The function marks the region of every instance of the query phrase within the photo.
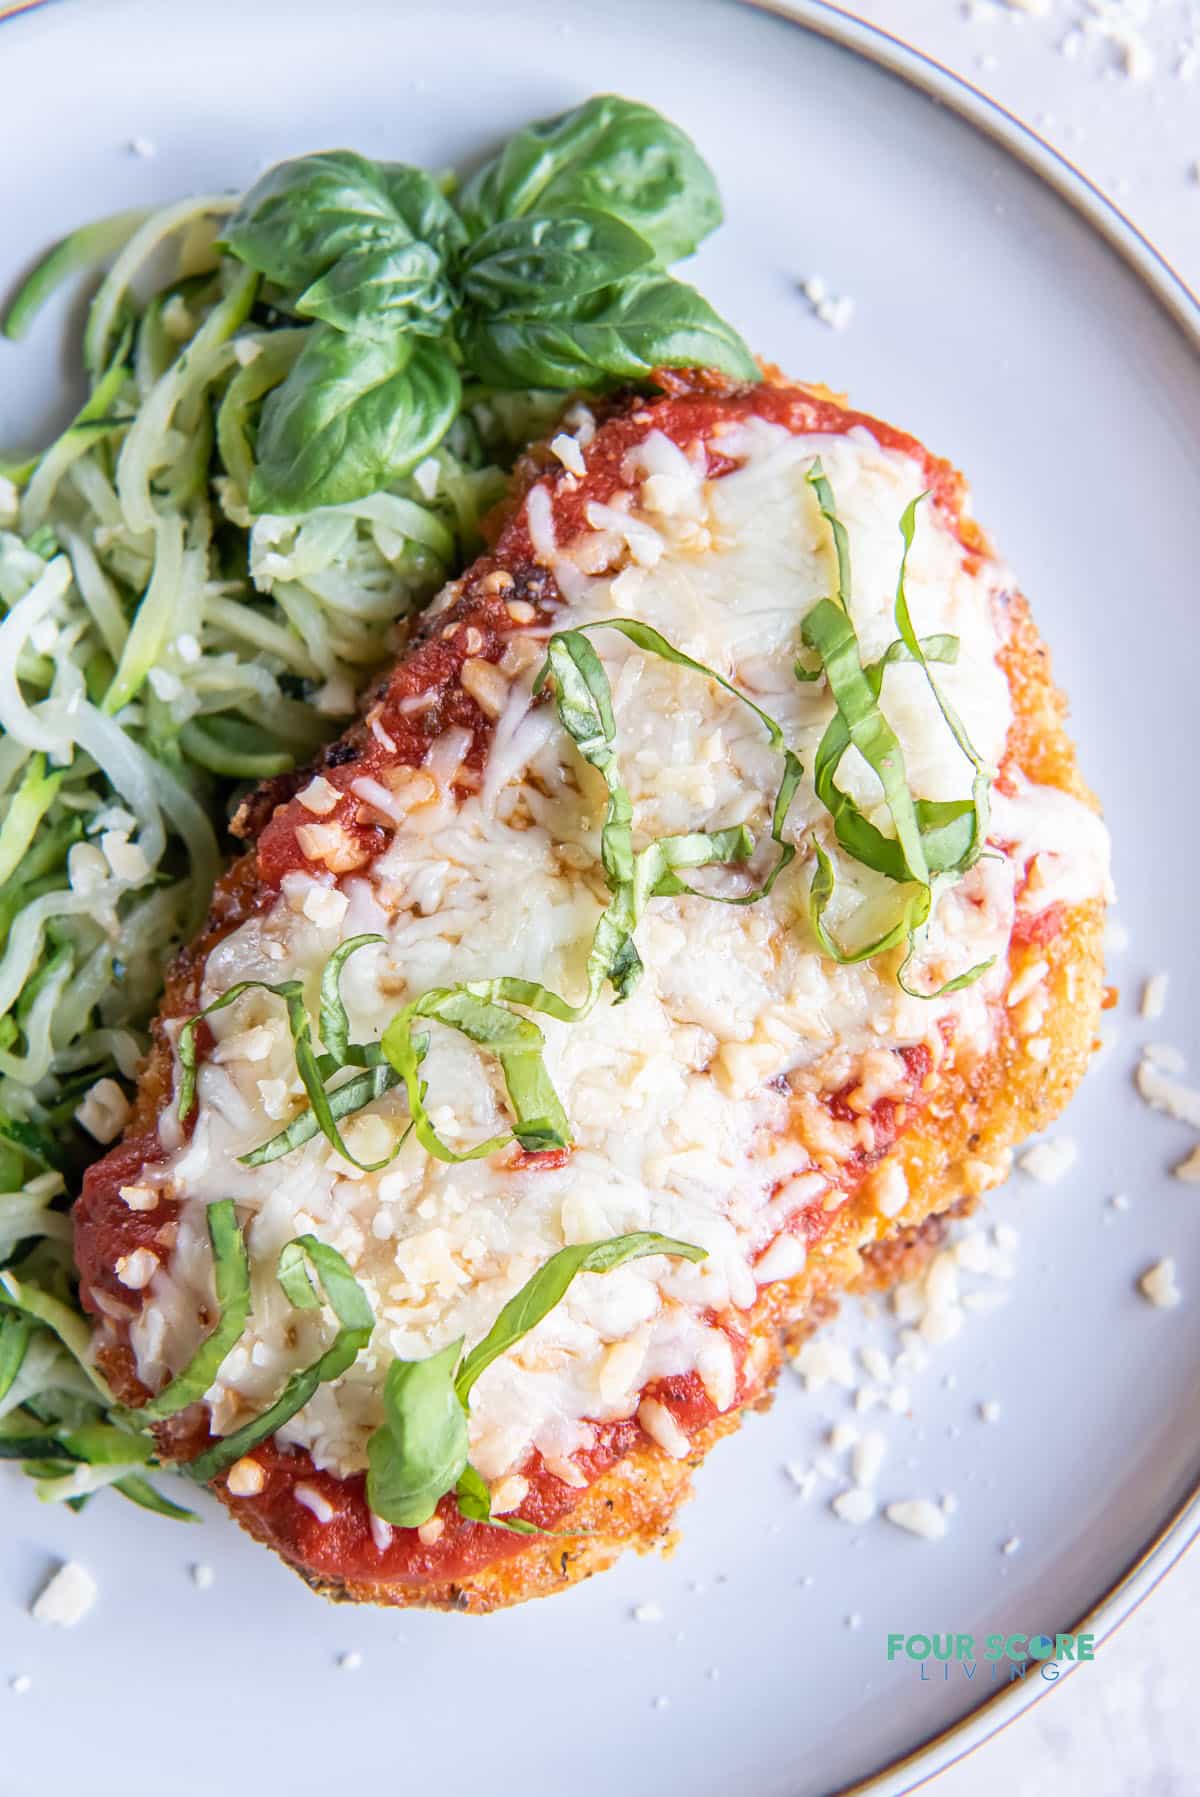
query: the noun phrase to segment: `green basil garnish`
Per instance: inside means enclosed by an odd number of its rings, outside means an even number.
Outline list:
[[[461,280],[464,299],[485,318],[495,314],[569,315],[580,301],[655,262],[652,246],[629,227],[603,212],[581,211],[576,215],[508,219],[491,226],[471,247],[464,260]]]
[[[466,240],[462,222],[434,180],[425,171],[407,164],[378,163],[349,150],[317,153],[284,162],[268,170],[247,193],[222,230],[222,247],[277,285],[292,303],[338,263],[370,246],[394,248],[424,242],[443,255]]]
[[[200,1455],[179,1469],[198,1482],[209,1482],[275,1432],[308,1402],[320,1384],[336,1379],[346,1372],[370,1339],[375,1315],[341,1253],[311,1235],[303,1235],[286,1244],[278,1262],[279,1283],[290,1301],[304,1309],[314,1309],[320,1301],[308,1278],[311,1271],[340,1327],[331,1345],[311,1366],[291,1376],[277,1400],[267,1410],[231,1434],[216,1441]]]
[[[850,614],[851,565],[849,540],[818,458],[806,476],[832,534],[837,571],[835,594],[819,601],[802,620],[802,640],[819,658],[818,670],[797,666],[797,678],[806,680],[825,675],[836,710],[819,743],[814,762],[814,787],[832,820],[838,843],[855,861],[907,889],[892,920],[873,940],[849,949],[834,937],[823,920],[836,885],[832,860],[814,836],[816,866],[809,892],[809,919],[822,950],[842,965],[860,962],[908,942],[908,953],[897,977],[902,988],[912,996],[934,997],[973,983],[992,963],[982,963],[928,995],[908,986],[904,975],[915,954],[917,934],[930,917],[936,875],[961,876],[978,859],[986,835],[989,774],[933,676],[931,662],[953,662],[958,652],[957,638],[942,636],[919,640],[912,625],[903,584],[921,496],[907,507],[899,526],[903,544],[894,611],[899,637],[875,663],[865,663]],[[946,802],[915,799],[909,786],[901,747],[880,704],[885,669],[899,660],[920,665],[946,723],[974,772],[972,799]],[[853,745],[875,774],[894,827],[894,837],[880,830],[835,779],[841,760]]]
[[[439,444],[460,409],[462,381],[447,351],[426,338],[397,333],[383,339],[344,334],[323,323],[315,327],[281,385],[273,389],[263,405],[255,468],[248,493],[251,510],[288,513],[344,503],[382,490],[409,471]]]
[[[222,448],[255,512],[289,513],[348,502],[385,489],[437,447],[461,408],[460,366],[492,386],[562,389],[646,380],[657,366],[707,366],[748,382],[760,378],[757,366],[738,334],[697,293],[666,274],[665,265],[690,252],[721,220],[714,178],[685,135],[649,107],[603,95],[568,113],[523,130],[464,188],[460,211],[425,171],[334,150],[274,167],[249,191],[225,225],[219,247],[264,278],[266,303],[299,320],[314,320],[297,355],[293,346],[249,377],[236,376],[222,418]],[[263,401],[251,469],[248,408]]]
[[[502,1309],[488,1334],[464,1357],[461,1337],[422,1361],[392,1361],[384,1384],[385,1421],[368,1442],[367,1502],[374,1514],[400,1527],[415,1528],[431,1519],[442,1496],[454,1490],[464,1516],[524,1533],[537,1531],[531,1523],[492,1517],[487,1484],[469,1463],[468,1422],[470,1390],[486,1368],[520,1342],[558,1304],[579,1272],[607,1273],[631,1260],[659,1253],[696,1262],[706,1259],[707,1250],[651,1232],[639,1232],[592,1243],[571,1245],[552,1255]]]
[[[461,1337],[427,1359],[409,1362],[394,1359],[387,1373],[383,1390],[385,1422],[368,1441],[367,1501],[372,1512],[398,1527],[415,1528],[430,1520],[442,1495],[453,1489],[468,1463],[468,1415],[455,1390],[454,1376],[464,1344]]]
[[[570,1126],[541,1058],[545,1040],[540,1029],[530,1020],[464,986],[431,990],[400,1012],[387,1027],[382,1038],[383,1053],[405,1086],[414,1131],[425,1150],[437,1159],[451,1163],[485,1158],[515,1139],[525,1149],[535,1151],[571,1145]],[[416,1019],[437,1019],[497,1056],[515,1118],[513,1130],[459,1152],[452,1149],[436,1134],[425,1103],[426,1086],[419,1074],[425,1041],[414,1036],[412,1025]]]
[[[284,1001],[298,1071],[310,1103],[312,1124],[300,1118],[276,1138],[242,1158],[243,1164],[256,1165],[273,1159],[321,1131],[339,1154],[363,1171],[377,1171],[388,1164],[399,1151],[403,1138],[378,1162],[360,1162],[345,1143],[337,1126],[338,1119],[361,1105],[326,1089],[325,1079],[351,1059],[345,1039],[346,1024],[338,987],[339,972],[349,954],[369,943],[382,940],[376,936],[359,936],[340,946],[331,959],[322,983],[322,1022],[347,1051],[344,1058],[327,1054],[319,1058],[313,1045],[312,1029],[300,981],[293,979],[277,983],[256,980],[240,981],[181,1027],[177,1048],[181,1071],[177,1106],[181,1122],[186,1122],[195,1105],[196,1071],[195,1029],[203,1019],[235,1002],[245,992],[258,989]],[[376,1057],[372,1058],[370,1073],[356,1085],[355,1099],[362,1092],[361,1104],[379,1095],[395,1081],[386,1079]]]
[[[208,1205],[206,1221],[212,1250],[218,1321],[184,1368],[157,1395],[130,1415],[139,1423],[163,1420],[201,1400],[216,1379],[219,1369],[240,1338],[249,1315],[251,1298],[249,1259],[232,1200],[227,1199]]]
[[[536,215],[576,214],[581,206],[605,212],[646,238],[664,266],[689,254],[722,222],[721,204],[714,178],[687,135],[646,105],[612,95],[597,96],[563,114],[534,124],[515,134],[500,153],[467,182],[461,195],[461,210],[472,233],[479,234],[498,221]]]
[[[514,310],[488,316],[468,315],[460,335],[466,360],[481,381],[501,386],[533,386],[564,389],[646,381],[656,367],[711,367],[740,382],[757,382],[761,377],[756,361],[739,335],[695,289],[660,271],[639,271],[581,301],[570,313]]]

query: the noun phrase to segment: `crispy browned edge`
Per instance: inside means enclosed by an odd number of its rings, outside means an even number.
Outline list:
[[[835,1311],[838,1294],[887,1286],[918,1271],[943,1236],[948,1212],[972,1208],[980,1193],[1003,1179],[1009,1147],[1049,1124],[1067,1102],[1084,1074],[1095,1040],[1102,995],[1104,904],[1099,899],[1068,910],[1062,929],[1049,943],[1013,948],[1009,964],[1014,977],[1033,960],[1046,960],[1048,1062],[1030,1059],[1009,1011],[1000,1012],[996,1045],[982,1061],[960,1066],[950,1055],[926,1110],[886,1159],[903,1167],[912,1197],[899,1219],[887,1220],[873,1206],[870,1178],[840,1212],[799,1277],[768,1287],[750,1317],[751,1352],[758,1358],[764,1392],[755,1408],[767,1408],[784,1354]],[[331,1600],[483,1613],[558,1591],[609,1566],[627,1547],[670,1550],[673,1514],[692,1491],[691,1476],[717,1441],[738,1429],[743,1412],[718,1418],[695,1436],[687,1458],[676,1462],[648,1440],[601,1477],[570,1513],[581,1534],[531,1539],[519,1554],[465,1578],[426,1586],[326,1580],[297,1568],[311,1588]],[[1031,779],[1069,791],[1099,809],[1079,772],[1065,724],[1066,700],[1053,684],[1049,655],[1020,596],[1010,604],[1010,638],[1001,658],[1013,693],[1014,719],[1010,743],[1016,762]],[[220,1493],[243,1527],[255,1535],[254,1520]]]
[[[1062,930],[1047,944],[1014,948],[1009,959],[1013,978],[1034,959],[1047,961],[1049,1061],[1039,1064],[1026,1055],[1010,1013],[1002,1011],[995,1048],[981,1061],[960,1066],[951,1052],[940,1069],[937,1087],[926,1109],[886,1158],[904,1169],[911,1197],[901,1217],[887,1220],[874,1209],[871,1179],[841,1209],[800,1276],[768,1287],[746,1321],[762,1394],[753,1407],[767,1408],[783,1355],[836,1311],[839,1294],[885,1287],[918,1271],[942,1238],[948,1213],[972,1206],[981,1192],[1002,1179],[1009,1147],[1048,1125],[1075,1091],[1093,1049],[1102,994],[1104,905],[1099,899],[1068,911]],[[599,1478],[570,1513],[581,1534],[530,1539],[520,1553],[467,1577],[429,1585],[324,1579],[285,1560],[313,1590],[333,1601],[483,1613],[555,1592],[608,1567],[626,1548],[670,1550],[673,1513],[692,1492],[691,1476],[717,1441],[738,1429],[743,1411],[716,1419],[694,1437],[689,1455],[677,1462],[648,1440]],[[1021,596],[1014,595],[1008,606],[1009,639],[1000,657],[1010,684],[1014,714],[1008,745],[1015,764],[1033,781],[1060,787],[1099,809],[1079,770],[1065,725],[1066,700],[1053,684],[1049,656]],[[164,1016],[188,1009],[210,944],[224,932],[221,911],[236,900],[239,876],[253,884],[254,855],[249,854],[227,881],[204,933],[169,969]],[[165,1038],[157,1028],[155,1047],[143,1071],[129,1132],[152,1128],[170,1092],[172,1062]],[[262,1540],[255,1517],[219,1488],[215,1492],[246,1532]],[[257,817],[244,833],[256,834]]]

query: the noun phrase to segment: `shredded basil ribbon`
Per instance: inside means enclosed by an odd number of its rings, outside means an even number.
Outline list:
[[[833,535],[837,572],[836,592],[816,603],[803,620],[801,632],[805,645],[816,653],[836,708],[818,747],[814,763],[815,793],[832,818],[836,840],[854,860],[909,889],[891,923],[872,940],[851,951],[831,934],[823,919],[836,885],[832,860],[814,836],[816,866],[810,887],[809,910],[813,930],[824,952],[843,965],[864,961],[908,941],[908,954],[896,978],[911,996],[935,997],[971,984],[993,963],[985,961],[930,994],[919,993],[904,980],[916,948],[916,936],[931,914],[935,875],[962,876],[980,855],[986,835],[989,774],[959,719],[936,685],[930,663],[956,660],[959,640],[949,635],[918,639],[908,610],[904,581],[921,495],[907,506],[899,527],[903,542],[894,611],[899,637],[875,663],[865,663],[849,611],[851,574],[849,540],[818,458],[806,476]],[[914,799],[907,778],[902,749],[879,705],[885,669],[898,660],[920,664],[940,711],[975,774],[971,800],[943,802]],[[872,823],[835,778],[842,759],[853,745],[877,777],[896,835],[888,836]],[[813,671],[798,666],[797,678],[813,679]]]
[[[705,1249],[651,1232],[638,1232],[591,1243],[571,1245],[551,1256],[502,1309],[485,1337],[464,1357],[462,1337],[418,1362],[395,1360],[389,1368],[384,1387],[385,1422],[368,1441],[367,1502],[374,1514],[400,1527],[416,1528],[431,1519],[441,1498],[452,1490],[465,1517],[524,1533],[541,1532],[521,1519],[493,1518],[487,1484],[468,1460],[469,1394],[483,1371],[527,1336],[560,1301],[579,1272],[607,1273],[636,1258],[662,1254],[697,1262],[707,1258]]]
[[[256,980],[239,981],[219,998],[185,1023],[177,1040],[181,1073],[178,1098],[179,1118],[185,1123],[195,1106],[197,1061],[194,1031],[202,1020],[231,1004],[248,990],[261,990],[284,1001],[298,1071],[311,1107],[275,1138],[240,1159],[247,1165],[267,1163],[321,1131],[340,1155],[363,1171],[378,1171],[391,1162],[403,1144],[403,1136],[385,1157],[375,1162],[360,1161],[347,1146],[337,1126],[339,1120],[395,1085],[397,1076],[383,1062],[379,1047],[349,1044],[347,1019],[340,993],[340,975],[346,959],[360,947],[385,940],[377,935],[359,935],[340,945],[325,965],[320,994],[320,1026],[327,1053],[318,1056],[313,1045],[312,1028],[300,980],[291,979],[277,983]],[[368,1071],[344,1087],[328,1092],[324,1081],[348,1064],[363,1067]]]
[[[212,1251],[217,1309],[217,1323],[184,1368],[156,1396],[128,1416],[140,1423],[158,1421],[174,1415],[201,1399],[211,1387],[224,1361],[240,1338],[249,1315],[251,1299],[249,1259],[232,1200],[226,1199],[209,1205],[206,1218]]]
[[[179,1469],[198,1482],[206,1484],[272,1434],[309,1401],[320,1384],[333,1380],[347,1371],[369,1340],[375,1321],[370,1304],[340,1252],[307,1233],[286,1244],[279,1257],[277,1276],[285,1295],[298,1309],[316,1309],[322,1301],[312,1283],[313,1277],[340,1326],[332,1343],[312,1365],[290,1377],[278,1399],[263,1413],[228,1436],[223,1437]]]
[[[340,987],[341,969],[352,952],[384,938],[362,934],[341,945],[326,964],[320,988],[319,1027],[324,1053],[316,1055],[300,982],[241,982],[185,1025],[180,1037],[179,1115],[186,1120],[195,1102],[195,1025],[249,989],[262,989],[284,1000],[300,1075],[310,1103],[285,1129],[240,1159],[248,1166],[268,1164],[322,1132],[338,1152],[367,1172],[387,1166],[412,1131],[428,1153],[447,1163],[484,1158],[515,1140],[529,1152],[571,1146],[570,1124],[543,1063],[544,1035],[533,1021],[510,1010],[514,1004],[564,1022],[579,1021],[591,1011],[609,982],[619,1003],[631,993],[643,970],[633,934],[652,897],[690,895],[736,905],[752,904],[768,894],[796,851],[782,834],[802,770],[775,720],[716,671],[677,650],[653,628],[630,619],[616,618],[553,636],[533,691],[536,696],[551,679],[559,719],[586,760],[603,775],[610,797],[601,836],[601,858],[611,898],[596,926],[588,957],[586,994],[574,1005],[539,983],[508,976],[431,990],[396,1014],[378,1044],[352,1044]],[[711,679],[747,706],[764,725],[772,746],[783,756],[783,773],[773,806],[771,836],[780,853],[759,886],[731,897],[700,892],[679,878],[681,870],[745,862],[754,851],[754,838],[745,826],[662,837],[635,854],[632,836],[632,804],[619,772],[611,689],[601,661],[585,632],[613,628],[642,650]],[[435,1019],[497,1055],[514,1119],[514,1129],[458,1152],[433,1129],[420,1070],[429,1037],[413,1029],[420,1019]],[[401,1082],[405,1086],[411,1122],[386,1158],[374,1163],[359,1162],[345,1145],[336,1124]],[[331,1091],[325,1082],[349,1066],[363,1070]]]

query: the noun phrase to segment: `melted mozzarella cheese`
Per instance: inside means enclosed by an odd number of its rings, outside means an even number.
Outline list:
[[[155,1386],[194,1351],[212,1281],[204,1207],[231,1195],[246,1219],[254,1272],[253,1321],[209,1394],[214,1430],[225,1433],[258,1411],[328,1343],[329,1318],[291,1309],[273,1275],[284,1242],[311,1229],[347,1257],[378,1317],[371,1346],[336,1384],[324,1386],[280,1434],[340,1475],[362,1468],[389,1360],[423,1356],[458,1336],[477,1341],[516,1288],[562,1245],[653,1228],[709,1250],[699,1266],[659,1257],[579,1279],[542,1325],[483,1375],[472,1398],[471,1459],[494,1482],[537,1450],[572,1482],[571,1456],[592,1440],[591,1423],[632,1415],[649,1380],[696,1370],[719,1409],[734,1401],[729,1341],[705,1316],[747,1310],[762,1283],[796,1274],[803,1262],[803,1235],[780,1234],[801,1206],[841,1196],[826,1172],[858,1139],[819,1099],[856,1081],[867,1105],[904,1087],[899,1047],[925,1042],[938,1057],[949,1018],[961,1053],[987,1051],[1024,862],[1019,854],[988,858],[937,899],[921,969],[929,987],[994,956],[994,969],[970,988],[927,1002],[903,994],[891,962],[839,967],[820,954],[806,923],[807,868],[800,854],[765,901],[743,909],[689,897],[653,901],[637,933],[646,976],[624,1005],[603,999],[583,1023],[544,1021],[547,1068],[571,1120],[577,1145],[563,1169],[513,1171],[507,1154],[447,1167],[410,1140],[386,1170],[364,1175],[319,1138],[263,1169],[237,1163],[303,1102],[281,1004],[255,992],[210,1020],[217,1048],[200,1069],[197,1128],[157,1172],[183,1204],[177,1245],[132,1333],[141,1378]],[[597,857],[605,791],[532,691],[541,642],[510,645],[495,732],[481,789],[463,799],[451,786],[470,739],[450,730],[398,791],[361,780],[358,794],[396,826],[388,848],[370,867],[338,882],[343,904],[303,872],[287,876],[275,907],[240,926],[208,958],[204,1003],[241,979],[303,978],[311,996],[338,941],[371,930],[387,940],[350,958],[342,982],[355,1040],[376,1040],[401,1004],[434,986],[507,972],[577,997],[605,891]],[[820,454],[852,541],[854,618],[865,658],[891,643],[901,511],[920,489],[921,468],[861,430],[806,438],[754,419],[722,434],[719,449],[743,465],[718,481],[658,432],[628,455],[623,488],[574,543],[558,543],[547,490],[534,486],[526,502],[532,542],[567,598],[560,626],[635,616],[740,686],[779,720],[807,769],[832,708],[825,688],[792,678],[802,616],[834,580],[830,539],[804,475]],[[612,682],[622,774],[633,800],[636,838],[744,823],[765,843],[780,765],[757,718],[712,683],[601,631],[593,637]],[[1009,688],[997,661],[998,566],[971,564],[944,519],[922,507],[906,585],[917,631],[957,635],[960,655],[937,676],[986,762],[1000,762],[1010,719]],[[509,1125],[497,1065],[459,1035],[434,1023],[425,1072],[434,1127],[462,1147]],[[1104,888],[1103,832],[1075,800],[1025,789],[1006,802],[1004,837],[1054,851],[1053,888],[1079,898]],[[916,793],[949,800],[969,792],[970,774],[916,666],[890,668],[883,697]],[[394,1093],[346,1125],[348,1145],[363,1159],[380,1157],[407,1121]],[[830,920],[837,929],[882,883],[845,863]],[[852,751],[839,778],[886,828],[874,775]],[[806,778],[787,823],[796,842],[829,823]],[[741,890],[744,874],[712,871],[696,877],[717,893]]]

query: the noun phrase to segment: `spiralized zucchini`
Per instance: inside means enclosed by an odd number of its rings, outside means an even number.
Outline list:
[[[0,1458],[21,1458],[42,1496],[79,1505],[106,1483],[140,1504],[183,1515],[144,1480],[148,1443],[107,1406],[71,1343],[13,1294],[39,1293],[76,1317],[67,1214],[83,1165],[119,1131],[168,960],[201,920],[227,845],[225,823],[249,784],[300,765],[345,724],[372,673],[401,648],[412,616],[479,546],[479,518],[503,494],[505,465],[562,410],[562,394],[468,390],[448,436],[409,476],[361,500],[286,516],[255,515],[247,503],[261,400],[289,372],[304,335],[262,301],[260,277],[215,249],[216,233],[235,201],[209,198],[101,222],[54,250],[9,308],[9,335],[23,334],[51,287],[99,253],[114,259],[91,307],[83,345],[91,392],[70,427],[37,457],[0,464],[0,1269]]]

